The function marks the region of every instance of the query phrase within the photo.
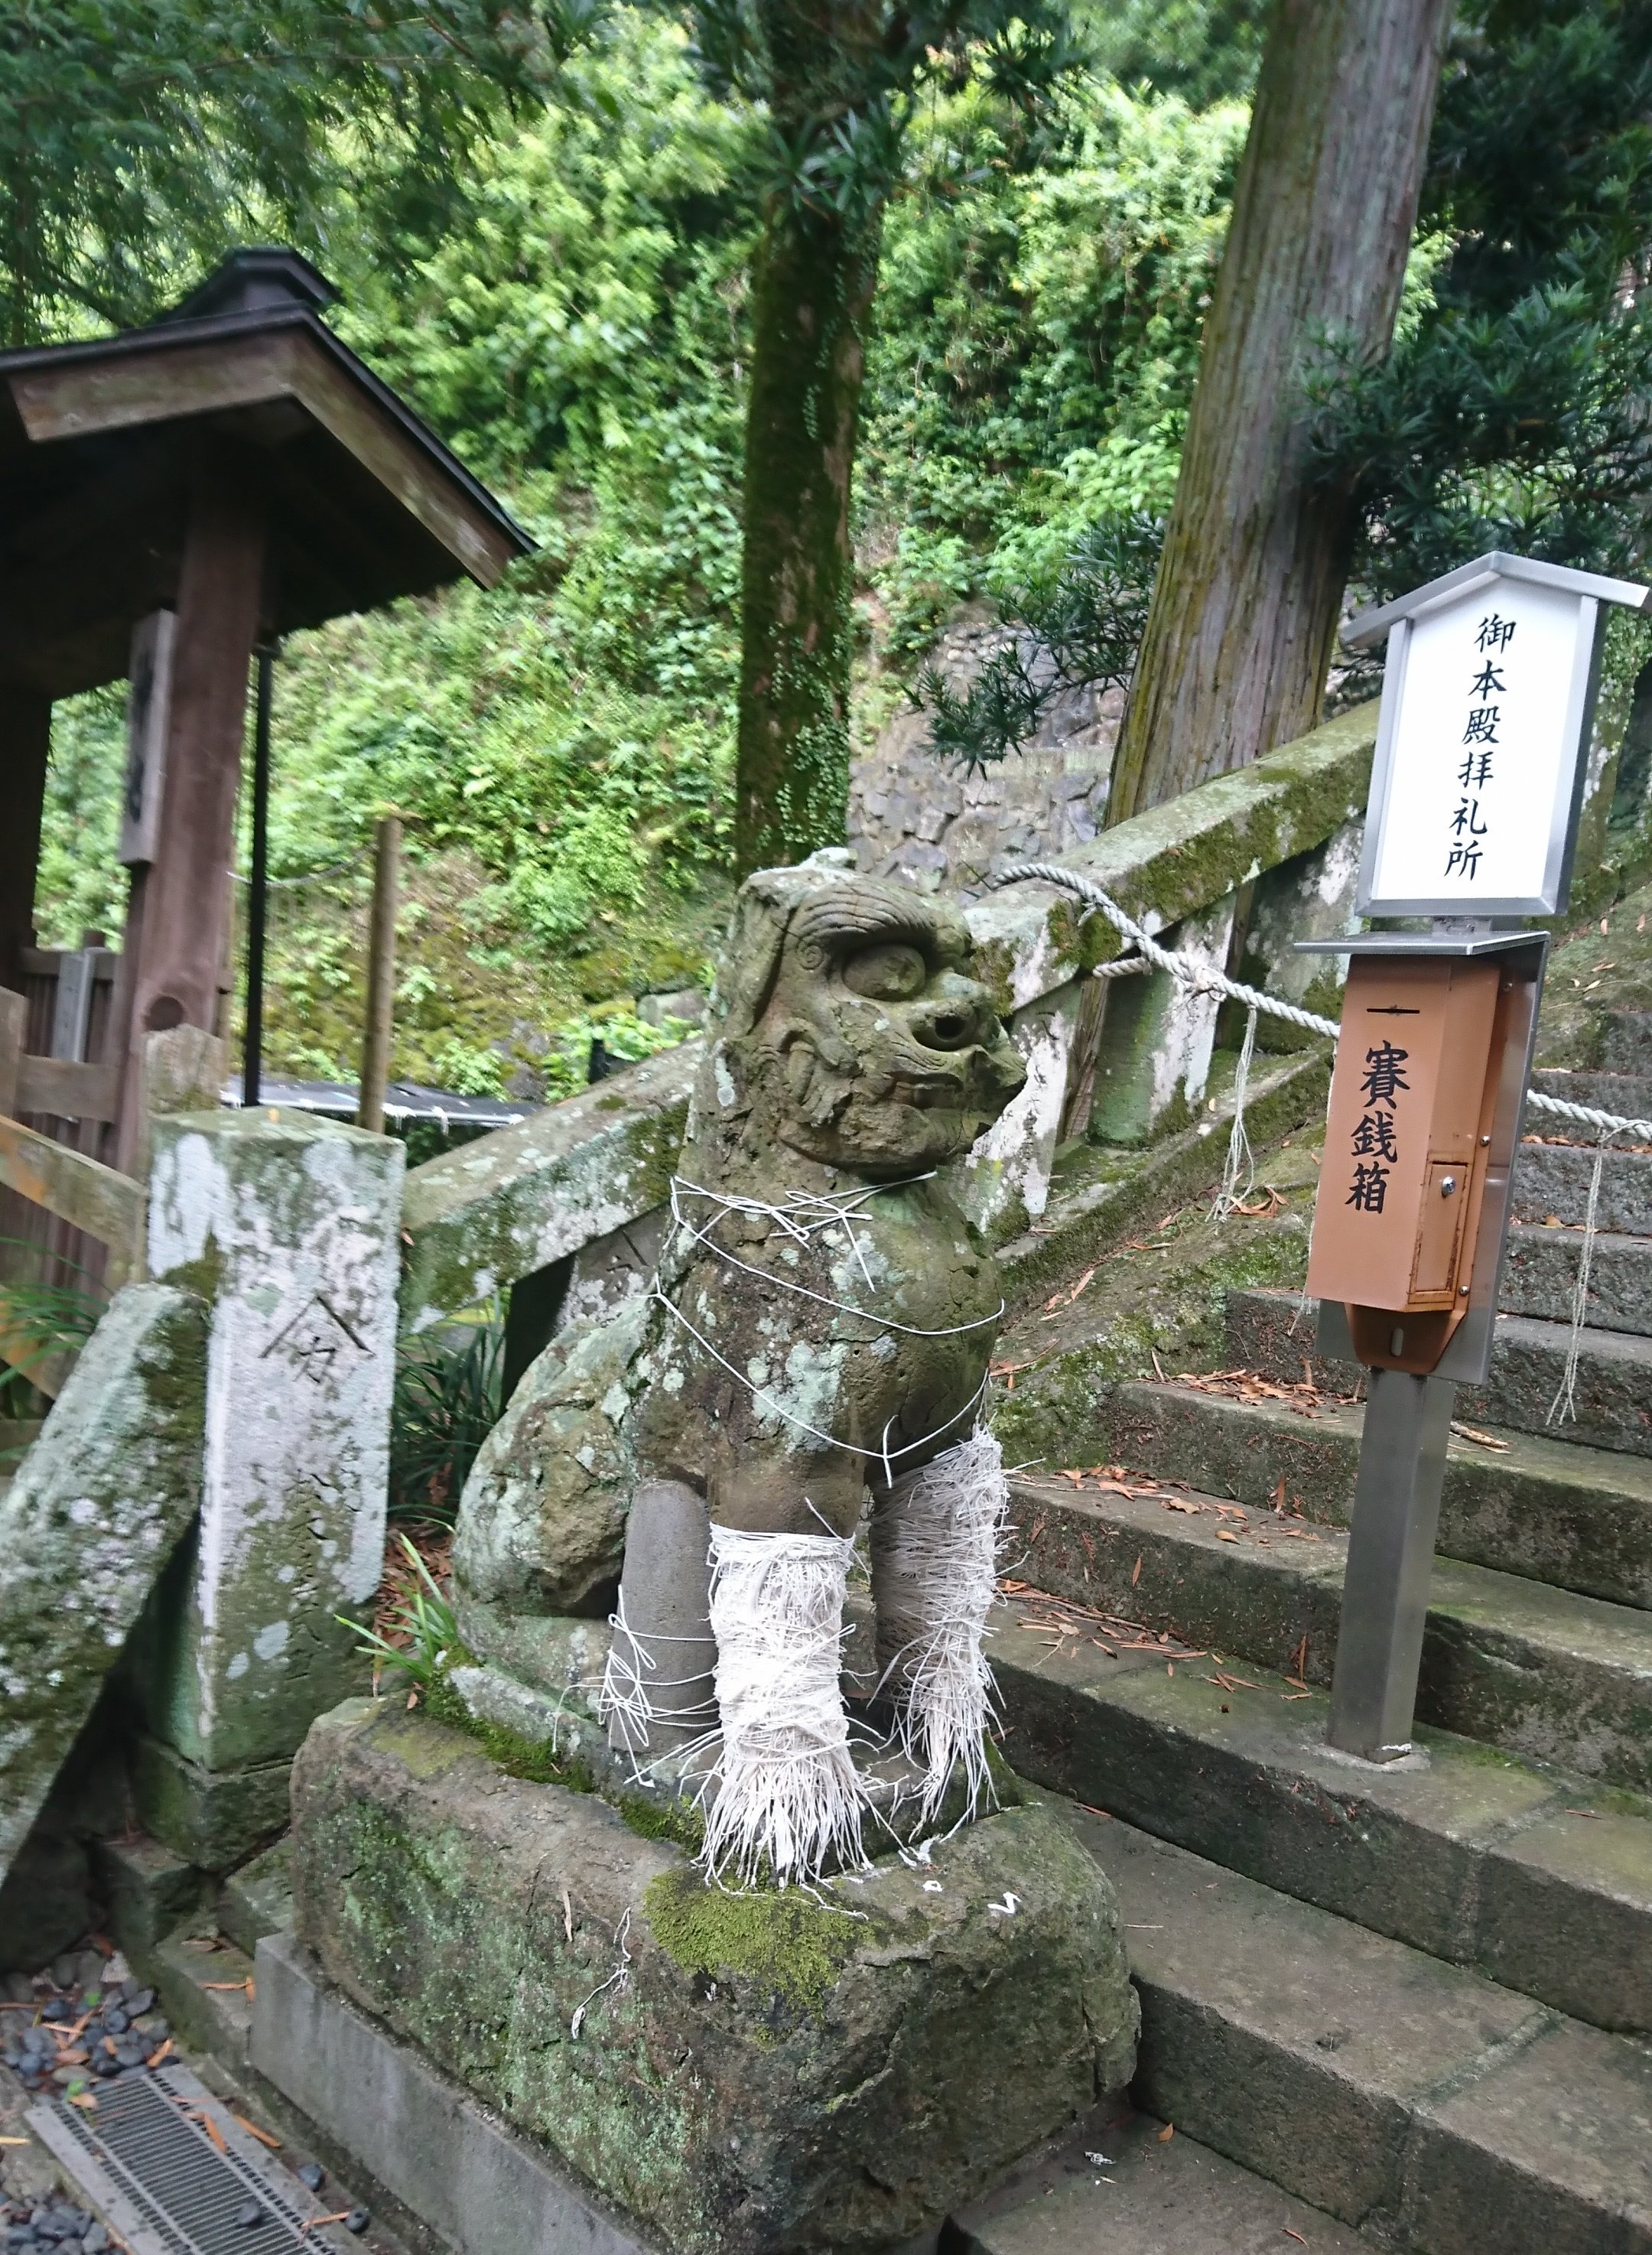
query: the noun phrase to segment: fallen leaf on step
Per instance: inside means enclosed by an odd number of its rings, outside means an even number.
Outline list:
[[[1217,1529],[1216,1539],[1227,1542],[1237,1543],[1241,1542],[1241,1535],[1227,1528]]]
[[[1174,2135],[1174,2123],[1167,2123],[1157,2134],[1157,2142],[1163,2144],[1170,2142]]]
[[[1508,1441],[1480,1430],[1453,1420],[1451,1426],[1452,1432],[1473,1443],[1494,1451],[1507,1451],[1511,1444]]]
[[[1142,1559],[1139,1554],[1133,1567],[1130,1579],[1132,1587],[1138,1585],[1141,1576]]]

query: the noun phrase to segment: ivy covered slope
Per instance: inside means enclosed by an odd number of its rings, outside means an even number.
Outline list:
[[[535,531],[541,549],[491,595],[467,587],[292,639],[277,674],[270,1063],[312,1076],[349,1076],[359,1041],[371,819],[390,808],[405,817],[409,845],[395,1064],[397,1074],[482,1092],[531,1066],[553,1092],[581,1078],[591,1031],[623,1056],[650,1044],[629,998],[700,977],[722,911],[737,644],[739,444],[758,123],[704,94],[678,25],[623,8],[565,71],[558,96],[483,149],[465,223],[404,267],[368,260],[345,214],[320,255],[347,291],[340,327]],[[887,216],[859,500],[861,732],[898,702],[924,643],[960,599],[1015,580],[1108,504],[1164,506],[1245,113],[1232,99],[1200,110],[1100,73],[1071,89],[1054,128],[1032,139],[982,92],[936,100],[914,133],[912,186]],[[48,940],[74,942],[86,924],[119,931],[122,896],[112,860],[122,705],[109,692],[59,709],[40,917]]]

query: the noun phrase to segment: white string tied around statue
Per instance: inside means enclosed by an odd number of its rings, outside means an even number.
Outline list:
[[[1013,865],[989,879],[993,890],[1023,880],[1046,882],[1099,909],[1149,964],[1168,973],[1190,990],[1241,1001],[1249,1012],[1269,1015],[1336,1041],[1341,1029],[1335,1022],[1229,978],[1208,963],[1165,949],[1096,882],[1052,863],[1028,861]],[[1532,1089],[1527,1092],[1527,1103],[1532,1107],[1607,1135],[1633,1136],[1637,1141],[1652,1142],[1652,1120],[1620,1116]],[[1096,976],[1121,975],[1112,964],[1100,966]],[[1240,1133],[1241,1116],[1235,1115],[1234,1134]]]
[[[706,1828],[702,1860],[709,1879],[721,1884],[728,1873],[749,1888],[767,1865],[780,1886],[812,1881],[830,1865],[868,1869],[861,1837],[863,1791],[853,1760],[840,1681],[844,1603],[854,1538],[747,1532],[714,1524],[710,1538],[710,1615],[716,1647],[715,1681],[722,1747],[701,1791]]]
[[[793,1198],[783,1205],[710,1191],[675,1177],[671,1186],[672,1212],[696,1242],[724,1261],[768,1282],[891,1331],[931,1338],[955,1337],[998,1321],[1005,1303],[992,1314],[959,1325],[929,1330],[903,1324],[878,1312],[809,1290],[771,1270],[744,1262],[681,1215],[679,1193],[686,1191],[731,1212],[768,1219],[805,1245],[819,1231],[841,1224],[868,1284],[876,1289],[851,1222],[871,1198],[932,1177],[927,1174],[900,1184],[874,1185],[859,1192]],[[832,1447],[882,1466],[886,1486],[896,1480],[896,1462],[924,1450],[967,1419],[974,1422],[986,1396],[990,1375],[984,1370],[979,1387],[940,1425],[915,1440],[890,1449],[887,1425],[879,1447],[868,1448],[827,1432],[802,1418],[724,1356],[663,1289],[657,1270],[650,1296],[751,1398],[784,1422]]]
[[[664,1760],[681,1757],[716,1737],[717,1714],[714,1698],[671,1707],[658,1703],[657,1693],[685,1689],[707,1682],[712,1671],[703,1665],[690,1676],[665,1677],[657,1673],[660,1664],[647,1647],[650,1644],[694,1645],[710,1653],[714,1650],[714,1638],[650,1633],[646,1642],[637,1637],[627,1619],[622,1585],[608,1624],[613,1633],[597,1694],[597,1713],[599,1721],[618,1720],[636,1781],[646,1784],[649,1773]],[[687,1749],[675,1742],[666,1753],[639,1763],[638,1753],[649,1745],[651,1724],[699,1724],[701,1732]]]
[[[928,1825],[939,1813],[955,1768],[962,1767],[967,1795],[960,1824],[995,1801],[985,1748],[988,1728],[996,1718],[994,1678],[983,1647],[995,1598],[1009,1500],[1001,1444],[984,1430],[902,1479],[875,1510],[870,1529],[881,1685],[892,1685],[897,1701],[902,1748],[921,1774],[920,1824]]]
[[[671,1177],[670,1202],[673,1222],[699,1244],[728,1264],[795,1295],[877,1324],[880,1328],[918,1338],[946,1338],[998,1323],[1008,1305],[1002,1297],[996,1310],[959,1326],[928,1328],[911,1325],[811,1289],[776,1272],[741,1260],[682,1211],[683,1193],[707,1201],[722,1212],[756,1216],[776,1223],[802,1245],[810,1243],[816,1233],[840,1225],[868,1287],[876,1289],[852,1223],[866,1200],[888,1191],[935,1179],[933,1170],[894,1184],[875,1184],[859,1193],[840,1194],[842,1204],[827,1196],[792,1197],[784,1206],[706,1190],[678,1177]],[[799,1217],[822,1207],[828,1211],[805,1224]]]
[[[860,1826],[865,1795],[851,1760],[840,1682],[843,1598],[854,1538],[746,1533],[714,1526],[711,1534],[712,1621],[723,1746],[701,1795],[709,1805],[704,1865],[714,1879],[732,1870],[749,1884],[764,1861],[781,1880],[812,1879],[827,1860],[862,1860]],[[902,1582],[888,1639],[896,1648],[903,1745],[921,1773],[924,1817],[940,1807],[955,1761],[963,1760],[970,1810],[989,1788],[982,1739],[991,1711],[991,1680],[980,1646],[996,1589],[997,1555],[1009,1499],[997,1442],[979,1431],[900,1482],[905,1526],[894,1540]],[[827,1195],[793,1195],[783,1204],[721,1194],[676,1177],[671,1185],[672,1218],[692,1241],[732,1267],[877,1328],[917,1338],[953,1338],[995,1324],[1004,1310],[945,1328],[909,1325],[740,1259],[692,1216],[689,1201],[770,1223],[802,1247],[840,1229],[870,1289],[878,1288],[855,1226],[873,1198],[910,1183]],[[657,1274],[652,1295],[754,1401],[810,1437],[881,1467],[886,1488],[896,1488],[897,1461],[930,1448],[965,1419],[976,1420],[989,1382],[988,1373],[949,1419],[916,1440],[891,1448],[889,1427],[875,1450],[828,1433],[796,1414],[722,1354],[662,1289]],[[635,1668],[629,1682],[615,1685],[614,1706],[644,1732],[653,1685]],[[882,1573],[875,1570],[880,1620],[885,1612]],[[883,1538],[896,1523],[883,1514]]]

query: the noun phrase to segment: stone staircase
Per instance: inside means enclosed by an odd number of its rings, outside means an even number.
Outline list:
[[[1137,2104],[1377,2244],[1424,2255],[1648,2255],[1652,2249],[1652,1154],[1613,1151],[1604,1161],[1572,1423],[1547,1423],[1565,1366],[1594,1149],[1531,1141],[1520,1150],[1507,1290],[1487,1384],[1458,1397],[1418,1701],[1419,1751],[1386,1769],[1334,1754],[1325,1738],[1361,1420],[1355,1368],[1315,1358],[1313,1310],[1291,1292],[1236,1289],[1227,1296],[1226,1372],[1104,1384],[1071,1435],[1069,1471],[1046,1465],[1016,1484],[1018,1557],[994,1647],[1011,1761],[1024,1774],[1068,1797],[1087,1842],[1118,1885],[1144,2013]],[[1541,1084],[1633,1116],[1652,1113],[1652,1012],[1608,1021],[1599,1072],[1545,1073]],[[1182,2237],[1109,2237],[1105,2207],[1070,2248],[1183,2247]],[[1004,2255],[1024,2241],[981,2226],[970,2244]]]

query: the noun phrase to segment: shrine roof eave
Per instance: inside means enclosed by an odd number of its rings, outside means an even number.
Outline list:
[[[221,444],[264,494],[280,567],[275,630],[282,632],[445,585],[464,573],[488,587],[535,543],[440,440],[307,306],[289,303],[182,319],[95,340],[0,353],[0,608],[31,616],[33,658],[0,649],[0,673],[32,678],[56,695],[124,673],[124,636],[151,599],[166,601],[167,551],[175,547],[195,438]],[[90,573],[72,568],[75,553],[92,558]]]

